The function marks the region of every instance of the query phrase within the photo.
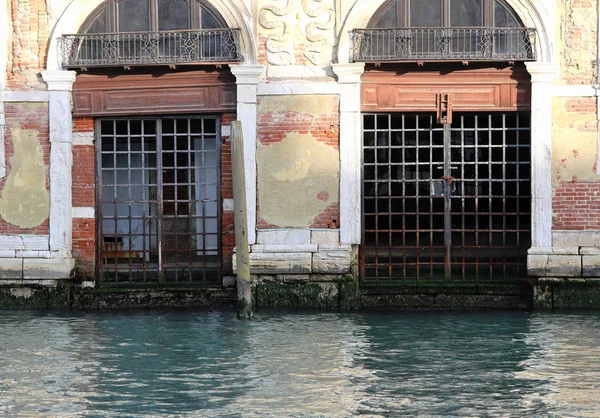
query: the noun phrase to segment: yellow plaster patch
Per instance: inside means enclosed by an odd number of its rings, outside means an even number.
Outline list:
[[[9,223],[22,228],[30,228],[40,225],[49,215],[49,194],[46,188],[46,171],[43,161],[43,152],[38,139],[39,131],[31,129],[22,129],[14,124],[11,128],[11,136],[13,140],[14,153],[11,159],[11,170],[7,178],[0,200],[0,216]]]
[[[257,147],[257,160],[258,200],[260,208],[260,218],[270,224],[286,227],[295,227],[304,228],[309,227],[313,219],[321,211],[338,201],[339,191],[339,153],[335,148],[319,142],[308,134],[289,133],[281,142],[266,146],[259,143]],[[328,194],[329,198],[324,200],[318,199],[319,193]]]
[[[594,171],[597,149],[597,132],[583,132],[577,129],[585,125],[592,126],[596,124],[596,114],[581,114],[565,111],[565,103],[572,98],[553,98],[553,134],[552,155],[553,171],[552,182],[554,187],[560,182],[571,181],[575,178],[580,181],[587,181],[596,182],[598,178]]]

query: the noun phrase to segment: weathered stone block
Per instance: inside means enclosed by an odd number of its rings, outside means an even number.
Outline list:
[[[580,250],[580,254],[583,255],[600,255],[600,247],[581,247]]]
[[[257,244],[274,244],[278,245],[287,244],[311,244],[311,231],[307,229],[290,229],[288,230],[280,230],[258,231],[257,236]]]
[[[299,273],[310,273],[312,264],[312,260],[311,253],[250,253],[250,269],[253,274],[259,274],[263,273],[268,274],[286,273],[290,274]],[[234,269],[236,268],[234,263]]]
[[[281,275],[277,275],[277,281],[280,282],[308,282],[310,277],[310,275],[306,274],[285,274]]]
[[[23,245],[23,250],[31,250],[48,251],[50,250],[49,245],[49,236],[43,235],[22,235]]]
[[[530,255],[545,255],[552,254],[552,247],[532,247],[530,248],[529,248],[527,253]]]
[[[47,259],[52,257],[52,252],[50,251],[25,250],[17,250],[16,253],[16,257],[25,258],[45,258]]]
[[[23,276],[23,260],[15,258],[8,258],[6,259],[0,259],[0,279],[21,279]]]
[[[351,259],[350,252],[338,251],[330,251],[326,252],[321,252],[313,254],[313,273],[338,273],[342,274],[350,272],[350,263]]]
[[[0,250],[0,259],[5,258],[15,258],[16,254],[15,250]],[[1,260],[0,262],[1,264]]]
[[[26,250],[49,251],[49,235],[4,235],[0,237],[0,250]]]
[[[317,244],[299,244],[275,245],[271,244],[263,245],[260,244],[252,246],[252,252],[280,253],[298,253],[307,252],[305,253],[317,252]]]
[[[537,285],[540,286],[549,286],[564,285],[565,283],[565,279],[561,278],[551,277],[542,277],[538,279]]]
[[[72,259],[23,259],[23,279],[62,279],[69,278],[72,267]]]
[[[583,277],[600,277],[600,254],[598,255],[582,255],[582,273]]]
[[[318,249],[319,247],[319,252],[334,251],[341,251],[350,252],[351,250],[351,245],[349,244],[319,244]]]
[[[579,255],[579,247],[577,246],[570,246],[566,247],[552,247],[552,251],[551,254],[556,255]]]
[[[528,275],[536,277],[542,277],[546,275],[547,266],[549,257],[548,255],[540,255],[542,254],[534,255],[530,254],[527,258],[527,267]]]
[[[546,269],[546,276],[573,277],[580,277],[582,273],[582,265],[581,256],[575,255],[553,255],[548,257],[548,261]]]
[[[328,244],[335,245],[340,243],[339,230],[335,229],[330,230],[315,230],[311,231],[311,242],[314,244]]]

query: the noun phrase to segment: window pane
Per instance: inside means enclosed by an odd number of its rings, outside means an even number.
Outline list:
[[[438,27],[442,26],[441,17],[442,16],[441,9],[441,0],[422,0],[418,1],[412,1],[410,5],[410,27]]]
[[[450,13],[451,17],[450,22],[450,26],[482,26],[482,0],[451,0],[450,5]]]
[[[390,4],[388,8],[384,11],[379,19],[368,26],[374,28],[395,28],[400,26],[397,21],[397,16],[396,9],[397,5],[395,2]]]
[[[496,1],[494,5],[494,27],[519,27],[521,26],[518,22],[504,6],[500,2]]]
[[[188,29],[188,2],[185,0],[158,0],[158,30],[181,30]]]
[[[106,23],[105,19],[106,15],[104,6],[100,12],[99,12],[97,16],[93,21],[88,27],[85,33],[100,33],[107,32],[106,27]]]
[[[220,23],[210,10],[201,5],[200,14],[201,29],[209,29],[222,28],[225,26]]]
[[[144,0],[143,1],[135,0],[123,0],[118,3],[118,14],[119,30],[120,32],[135,31],[149,31],[149,10],[148,1]]]

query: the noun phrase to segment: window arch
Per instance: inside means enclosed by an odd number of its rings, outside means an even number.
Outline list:
[[[374,15],[369,24],[369,28],[430,27],[487,27],[508,28],[523,27],[522,23],[509,6],[500,0],[387,0]]]
[[[152,31],[152,32],[170,30],[203,29],[227,28],[225,21],[210,5],[200,0],[108,0],[96,9],[84,23],[78,33],[106,33]]]

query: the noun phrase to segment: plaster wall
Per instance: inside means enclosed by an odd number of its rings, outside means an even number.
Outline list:
[[[337,122],[335,118],[338,97],[330,95],[262,96],[258,109],[258,136],[257,151],[259,227],[286,227],[305,228],[324,225],[313,225],[321,212],[338,203],[339,189],[339,152],[337,148]]]

